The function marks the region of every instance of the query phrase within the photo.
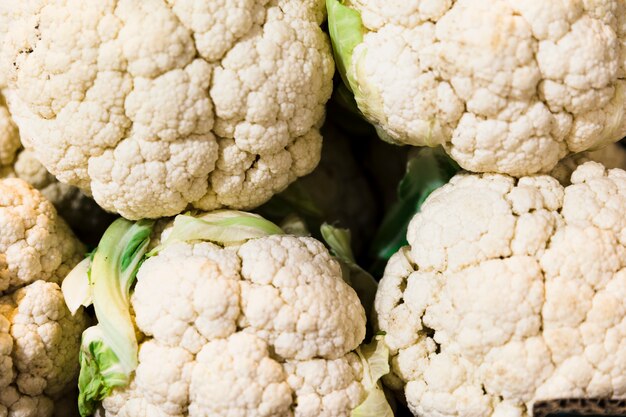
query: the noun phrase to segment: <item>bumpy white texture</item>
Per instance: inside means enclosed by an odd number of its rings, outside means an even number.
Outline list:
[[[343,281],[340,266],[320,241],[307,237],[271,236],[249,241],[243,245],[223,248],[208,242],[174,243],[143,263],[137,275],[137,283],[131,299],[137,327],[147,337],[140,347],[139,364],[130,387],[115,392],[102,403],[101,415],[109,417],[186,417],[231,416],[264,417],[287,416],[310,417],[346,417],[364,399],[363,370],[359,359],[353,352],[365,337],[365,313],[355,292]]]
[[[577,167],[587,162],[592,161],[598,162],[610,169],[615,168],[626,169],[626,148],[618,144],[612,144],[598,150],[575,154],[560,161],[556,167],[550,172],[550,176],[554,177],[563,185],[569,185],[571,175]]]
[[[12,172],[12,166],[15,161],[18,150],[21,148],[21,144],[17,127],[13,121],[6,105],[3,95],[0,92],[0,177],[10,176]]]
[[[59,283],[76,264],[84,257],[85,249],[72,233],[67,225],[58,215],[52,204],[43,197],[41,193],[22,180],[12,178],[8,179],[0,179],[0,295],[35,281],[41,280]]]
[[[355,50],[350,71],[358,84],[357,102],[366,115],[389,141],[417,145],[443,145],[451,156],[465,169],[476,172],[496,172],[519,176],[549,171],[568,153],[579,152],[621,139],[626,133],[626,5],[620,0],[585,1],[441,0],[351,0],[346,3],[360,11],[366,30],[364,41]]]
[[[375,304],[378,324],[392,352],[392,372],[385,382],[394,389],[403,390],[412,413],[423,417],[466,416],[531,416],[533,402],[542,399],[579,397],[626,398],[626,234],[626,172],[620,169],[607,170],[599,163],[587,162],[576,169],[571,178],[571,184],[565,188],[550,176],[524,177],[518,180],[499,174],[460,174],[431,195],[411,222],[408,233],[409,244],[392,257],[381,281]]]
[[[21,143],[18,130],[6,106],[2,93],[0,91],[0,178],[11,178],[16,177],[24,180],[41,192],[45,198],[53,204],[59,213],[75,231],[88,237],[101,233],[106,224],[110,221],[110,217],[90,198],[75,187],[58,181],[37,159],[33,151],[24,149]],[[100,236],[93,236],[93,240],[98,241]]]
[[[54,401],[67,393],[75,383],[79,368],[78,357],[81,335],[87,324],[87,317],[81,309],[76,316],[72,316],[66,306],[59,285],[49,282],[37,281],[0,298],[0,416],[37,417],[49,417],[53,415]]]
[[[221,207],[250,208],[258,206],[297,178],[308,173],[318,164],[321,148],[320,125],[324,116],[324,106],[331,94],[334,67],[328,39],[319,27],[324,17],[324,0],[238,0],[234,1],[170,0],[108,0],[89,5],[77,0],[40,0],[29,2],[11,0],[0,5],[0,14],[10,23],[1,57],[9,86],[8,102],[16,120],[39,160],[60,180],[89,192],[101,206],[131,219],[171,216],[191,206],[205,210]]]

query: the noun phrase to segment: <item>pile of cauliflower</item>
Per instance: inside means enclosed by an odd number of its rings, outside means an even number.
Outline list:
[[[626,137],[626,3],[622,0],[169,0],[0,0],[0,417],[532,417],[564,400],[604,403],[626,401],[626,147],[620,140]]]

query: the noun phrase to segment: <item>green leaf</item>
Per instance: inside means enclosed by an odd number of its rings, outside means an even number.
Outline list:
[[[356,84],[352,74],[352,58],[353,52],[356,46],[363,42],[364,29],[361,17],[359,12],[344,5],[338,0],[326,0],[326,5],[328,16],[328,26],[332,44],[336,64],[339,72],[346,86],[352,91],[356,91]]]
[[[123,387],[129,384],[129,376],[122,367],[118,358],[113,351],[103,340],[102,328],[95,326],[86,329],[83,333],[79,358],[81,366],[78,381],[79,394],[78,403],[80,415],[84,417],[93,415],[99,403],[108,396],[115,387]]]
[[[119,219],[111,224],[103,236],[95,253],[91,270],[92,295],[95,311],[102,333],[103,340],[117,356],[125,372],[129,374],[136,368],[138,347],[133,324],[130,313],[130,289],[135,280],[137,271],[143,260],[149,243],[154,221],[142,220],[134,223],[124,219]]]
[[[378,285],[375,279],[367,272],[356,263],[351,246],[351,236],[349,230],[335,227],[324,222],[320,229],[323,239],[331,249],[331,253],[343,264],[348,268],[349,276],[345,280],[350,284],[357,294],[365,310],[369,318],[373,309],[375,297]]]
[[[212,212],[196,217],[187,214],[176,216],[172,230],[164,243],[150,252],[147,256],[154,256],[165,247],[176,242],[207,241],[223,245],[238,244],[251,239],[284,233],[280,227],[258,215],[245,212],[229,210],[222,210]]]
[[[421,148],[416,155],[408,161],[406,174],[398,185],[398,200],[390,209],[385,216],[373,240],[371,251],[377,262],[372,269],[379,273],[378,266],[386,264],[389,258],[403,246],[407,244],[406,237],[408,226],[412,218],[420,209],[422,204],[433,191],[447,183],[456,173],[460,171],[460,167],[440,148]]]
[[[362,346],[357,349],[357,353],[363,365],[364,375],[362,383],[367,393],[366,399],[357,407],[351,412],[351,417],[393,417],[393,410],[388,402],[380,380],[382,377],[390,372],[389,361],[389,350],[385,343],[383,336],[376,336],[372,343]]]
[[[61,285],[61,287],[65,302],[72,315],[75,315],[79,308],[82,306],[89,307],[92,303],[92,298],[89,274],[91,266],[91,258],[87,257],[82,261],[66,276]]]

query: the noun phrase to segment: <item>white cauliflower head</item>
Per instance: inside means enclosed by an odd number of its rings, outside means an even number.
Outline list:
[[[324,15],[324,0],[239,0],[235,1],[167,0],[109,0],[88,5],[75,0],[21,2],[12,0],[0,8],[9,22],[2,57],[8,77],[10,109],[38,159],[60,180],[90,192],[101,206],[131,219],[160,217],[177,214],[188,207],[211,209],[224,206],[246,208],[258,206],[298,177],[308,174],[318,163],[321,146],[319,130],[324,114],[324,106],[331,93],[334,67],[327,37],[320,28]]]
[[[87,324],[87,318],[82,310],[73,317],[65,305],[59,284],[84,255],[85,248],[74,236],[62,219],[58,217],[53,205],[36,190],[20,179],[0,179],[0,416],[41,417],[52,417],[56,400],[65,396],[75,382],[79,368],[77,359],[82,332]]]
[[[57,214],[54,206],[37,191],[20,179],[0,179],[0,295],[40,279],[58,284],[83,257],[85,248],[74,236],[67,225]]]
[[[626,236],[626,172],[620,169],[607,170],[599,163],[589,162],[576,169],[571,178],[571,185],[564,187],[550,176],[525,177],[518,179],[496,174],[459,174],[429,197],[410,224],[408,235],[409,244],[390,259],[376,299],[377,322],[392,353],[392,372],[385,381],[391,387],[404,392],[411,411],[419,416],[531,416],[533,403],[539,400],[577,397],[626,397]]]
[[[82,312],[72,317],[65,304],[61,290],[56,283],[37,281],[0,298],[0,416],[52,417],[55,400],[70,390],[78,374],[79,364],[77,360],[82,332],[87,324],[86,315]]]
[[[579,152],[621,139],[626,133],[626,4],[620,0],[589,1],[585,0],[558,1],[466,0],[347,0],[346,5],[360,13],[364,30],[361,41],[354,48],[338,46],[346,68],[346,77],[365,116],[376,125],[382,137],[392,142],[423,146],[443,145],[449,154],[465,169],[476,172],[495,172],[518,176],[550,171],[567,153]],[[352,42],[362,34],[354,19],[346,19],[352,24],[334,39],[336,44]],[[335,6],[339,13],[345,13],[345,9]]]
[[[362,359],[354,353],[365,337],[365,312],[355,291],[343,280],[341,266],[321,243],[313,238],[273,234],[223,246],[196,239],[180,239],[178,229],[198,233],[198,228],[178,228],[182,222],[164,230],[160,245],[139,267],[129,306],[135,331],[140,333],[137,364],[126,384],[105,395],[100,407],[100,415],[109,417],[198,416],[256,416],[347,417],[367,396]],[[99,323],[93,332],[104,331],[114,314],[104,315],[99,303],[100,259],[107,247],[100,244],[92,261],[93,299]],[[124,227],[121,219],[112,225],[101,242],[108,242],[109,233]],[[86,382],[81,388],[87,397],[91,393]],[[85,410],[96,404],[85,402]],[[88,358],[82,366],[90,366]]]

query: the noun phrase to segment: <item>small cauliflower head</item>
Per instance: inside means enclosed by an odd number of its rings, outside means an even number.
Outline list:
[[[75,0],[21,2],[13,0],[0,9],[10,23],[1,55],[10,92],[8,100],[15,119],[41,163],[62,182],[77,186],[92,195],[99,205],[130,219],[172,216],[190,207],[207,210],[221,207],[250,208],[258,206],[318,165],[321,149],[319,128],[324,116],[324,106],[331,94],[334,69],[329,40],[319,27],[325,16],[323,0],[238,0],[234,1],[170,0],[108,0],[89,5]]]
[[[78,355],[80,346],[81,334],[87,324],[87,317],[82,310],[73,317],[66,307],[60,287],[55,283],[40,280],[17,290],[11,294],[0,297],[0,416],[49,417],[53,415],[56,400],[62,397],[73,388],[79,369]]]
[[[599,163],[587,162],[576,169],[567,188],[550,176],[533,176],[517,179],[497,174],[459,174],[429,197],[411,223],[408,232],[408,245],[392,256],[380,285],[375,304],[378,326],[386,333],[385,340],[392,352],[391,371],[385,382],[392,389],[403,390],[412,413],[423,417],[500,416],[531,417],[533,403],[540,400],[587,397],[626,398],[626,221],[623,214],[626,209],[626,172],[620,169],[607,169]]]
[[[19,178],[0,179],[0,295],[38,280],[59,283],[84,256],[85,249],[66,224],[58,215],[54,207],[42,194]]]
[[[344,46],[346,74],[360,109],[378,129],[381,136],[390,142],[420,146],[443,145],[449,154],[465,169],[475,172],[495,172],[518,176],[549,172],[562,157],[621,139],[626,133],[626,4],[621,0],[558,0],[554,1],[470,0],[347,0],[346,5],[361,14],[363,29],[349,19],[352,25],[343,36],[334,37],[335,45],[353,43],[354,50]]]
[[[364,400],[363,366],[354,351],[365,337],[365,313],[355,292],[343,281],[340,266],[321,243],[312,238],[276,235],[251,240],[240,246],[223,248],[211,243],[173,243],[143,263],[137,274],[137,283],[131,299],[137,328],[146,336],[139,349],[139,364],[129,387],[117,390],[102,402],[102,414],[109,417],[202,416],[258,416],[345,417]]]

